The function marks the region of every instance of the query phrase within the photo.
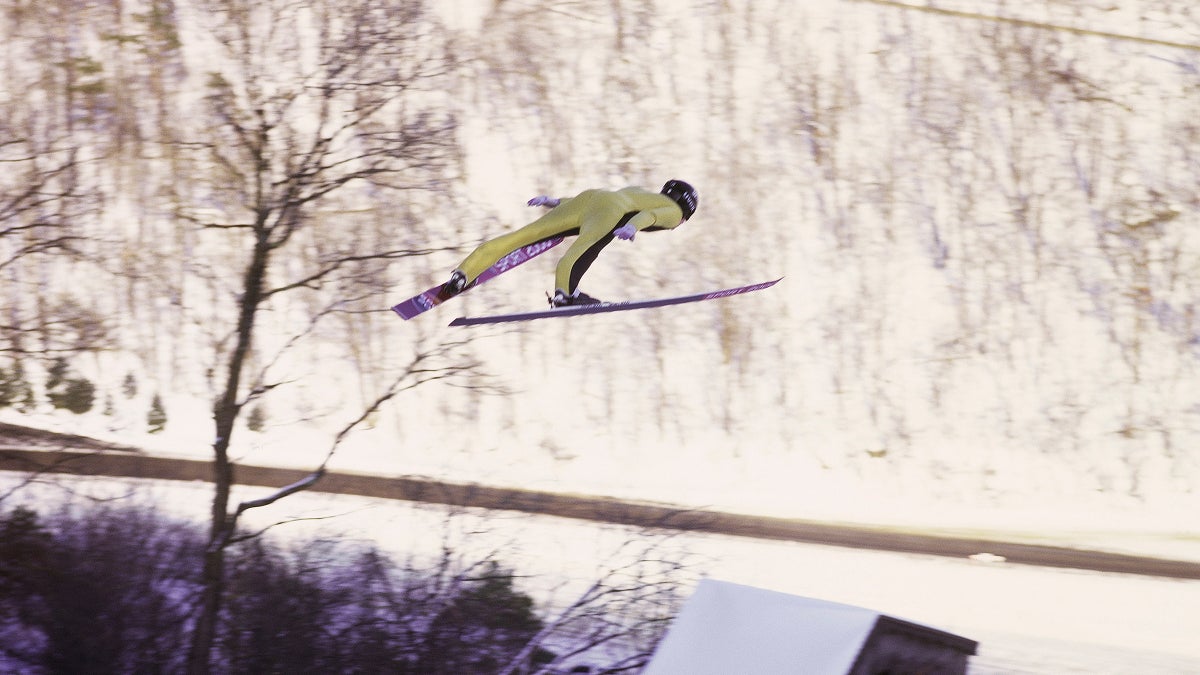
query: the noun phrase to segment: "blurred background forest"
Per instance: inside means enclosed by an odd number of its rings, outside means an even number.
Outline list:
[[[905,9],[880,2],[565,1],[405,3],[7,2],[3,16],[0,211],[2,405],[26,415],[66,406],[73,386],[80,420],[122,434],[162,431],[173,452],[209,451],[213,399],[220,399],[256,241],[271,253],[255,334],[242,351],[249,369],[234,443],[256,462],[307,461],[291,433],[363,408],[421,353],[463,386],[431,386],[376,410],[364,449],[335,458],[340,465],[388,473],[421,472],[709,503],[766,500],[784,509],[797,476],[818,476],[841,489],[930,491],[945,496],[1033,494],[1051,487],[1076,495],[1188,494],[1197,476],[1198,202],[1197,21],[1187,1],[999,3],[961,7],[1023,22]],[[633,184],[655,187],[674,176],[700,187],[701,212],[682,229],[609,248],[583,287],[602,298],[651,297],[787,276],[772,292],[688,308],[544,324],[493,334],[442,329],[451,314],[536,307],[553,263],[540,261],[409,325],[385,308],[444,277],[471,245],[535,217],[527,197]],[[697,459],[713,469],[680,486],[679,473]],[[1064,27],[1146,38],[1119,40]]]
[[[1200,320],[1196,311],[1200,273],[1200,21],[1188,0],[954,2],[912,8],[883,0],[797,3],[780,0],[463,0],[12,2],[0,18],[0,420],[98,435],[164,453],[216,458],[217,482],[210,538],[189,531],[148,574],[177,554],[192,562],[160,588],[204,574],[239,532],[221,468],[239,462],[411,474],[798,516],[847,515],[871,499],[885,516],[903,502],[1033,508],[1194,504],[1200,468]],[[702,194],[698,215],[678,230],[609,246],[582,286],[605,300],[676,295],[785,276],[772,291],[702,305],[487,330],[449,329],[451,316],[537,307],[550,283],[553,254],[408,324],[386,308],[445,277],[472,245],[536,217],[528,197],[634,184],[654,188],[671,177],[689,180]],[[13,510],[2,524],[27,554],[79,557],[108,520],[56,520],[65,537],[48,549],[37,514]],[[283,584],[323,582],[289,577],[274,551],[245,545],[226,562],[230,584],[252,584],[257,569]],[[542,627],[505,572],[474,588],[518,609],[519,634],[496,659],[525,659],[518,646]],[[224,643],[226,660],[262,654],[265,646]],[[371,575],[374,550],[354,549],[355,574]],[[227,615],[250,616],[254,608],[225,606]],[[161,648],[177,660],[181,641]]]

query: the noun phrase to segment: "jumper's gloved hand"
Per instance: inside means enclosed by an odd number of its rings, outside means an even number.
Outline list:
[[[614,230],[613,234],[618,238],[629,241],[633,240],[638,230],[632,223],[627,222],[626,224]]]
[[[530,199],[527,203],[528,206],[543,206],[554,207],[559,205],[560,200],[546,195],[540,195]]]

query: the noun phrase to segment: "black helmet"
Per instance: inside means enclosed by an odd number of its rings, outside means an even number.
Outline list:
[[[698,194],[694,188],[689,184],[680,180],[673,179],[666,182],[660,192],[677,202],[682,211],[684,220],[688,220],[695,212],[698,206]]]

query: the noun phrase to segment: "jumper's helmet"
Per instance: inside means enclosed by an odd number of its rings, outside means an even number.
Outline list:
[[[673,179],[667,181],[660,192],[674,200],[680,207],[682,211],[684,220],[688,220],[695,212],[698,206],[698,194],[694,188],[689,184],[680,180]]]

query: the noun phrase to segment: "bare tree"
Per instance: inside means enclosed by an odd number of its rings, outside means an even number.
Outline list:
[[[272,376],[272,366],[328,318],[362,310],[362,297],[378,299],[379,266],[424,250],[387,248],[387,241],[365,237],[352,220],[348,231],[330,233],[317,208],[342,198],[377,199],[394,191],[430,188],[453,163],[453,118],[438,112],[439,97],[432,88],[454,65],[420,3],[365,0],[300,4],[278,0],[263,3],[213,1],[200,4],[210,18],[215,58],[208,76],[202,128],[193,130],[195,140],[186,144],[198,179],[192,220],[218,239],[219,255],[241,260],[242,273],[233,290],[232,331],[219,341],[214,367],[223,374],[214,402],[213,482],[211,529],[203,566],[203,589],[188,661],[189,673],[207,673],[225,582],[225,550],[236,540],[240,515],[312,486],[324,473],[324,463],[307,478],[266,497],[230,507],[235,475],[230,450],[237,422],[248,405],[284,385],[286,376]],[[415,345],[412,356],[331,442],[326,462],[349,432],[401,390],[473,368],[473,363],[454,359],[456,344]],[[299,304],[310,318],[307,325],[280,329],[292,333],[286,338],[260,330],[260,316],[266,308],[294,308]],[[356,299],[341,295],[352,287],[363,293]],[[364,290],[375,285],[374,297]]]
[[[500,673],[506,675],[531,672],[530,667],[537,653],[553,655],[542,659],[536,672],[540,674],[552,673],[586,660],[589,665],[599,665],[593,672],[604,673],[638,672],[645,667],[682,601],[680,589],[688,585],[692,574],[686,560],[675,554],[666,554],[665,541],[673,536],[645,529],[622,544],[598,567],[595,579],[573,600],[560,608]]]
[[[98,152],[88,135],[75,133],[74,123],[89,116],[92,88],[96,83],[93,64],[65,40],[56,39],[62,27],[47,19],[23,22],[13,20],[0,23],[0,38],[5,42],[6,70],[0,74],[0,90],[26,93],[21,96],[6,96],[0,103],[0,273],[4,280],[6,310],[0,318],[0,337],[5,338],[0,350],[12,353],[14,357],[65,348],[56,338],[61,324],[45,297],[47,284],[41,283],[48,254],[82,254],[80,222],[94,215],[100,203],[99,190],[90,170]],[[29,333],[42,332],[41,346],[28,339]]]
[[[0,187],[0,238],[10,243],[0,259],[0,271],[25,256],[68,247],[74,238],[65,227],[63,202],[79,197],[77,182],[71,176],[80,164],[73,151],[55,147],[41,147],[34,141],[13,136],[16,132],[0,121],[0,137],[11,140],[0,140],[0,165],[5,167],[4,175],[12,181]]]

